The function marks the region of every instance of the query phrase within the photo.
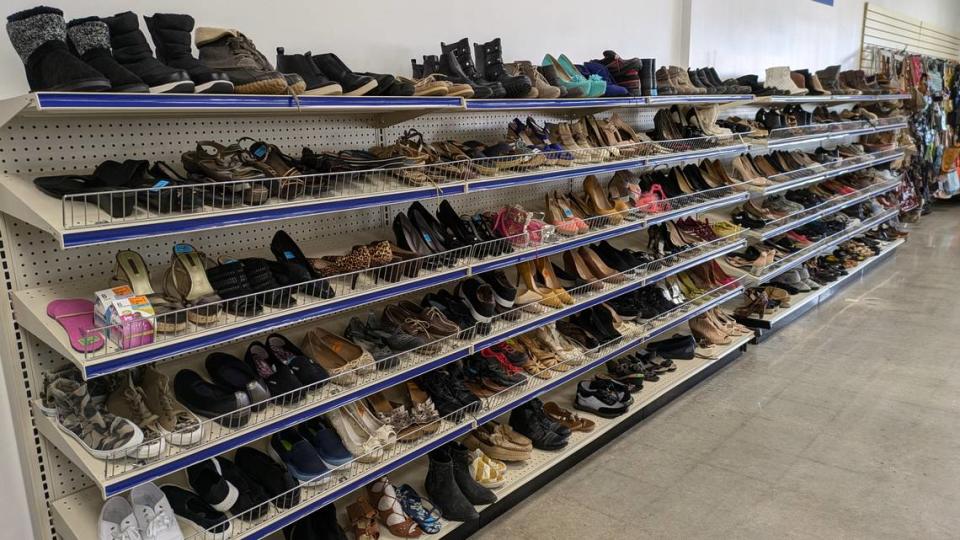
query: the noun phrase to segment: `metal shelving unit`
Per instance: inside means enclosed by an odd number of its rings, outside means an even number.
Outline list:
[[[198,445],[173,451],[153,461],[109,463],[92,458],[40,409],[44,375],[73,364],[89,379],[155,361],[170,374],[181,366],[197,366],[203,354],[215,347],[242,347],[246,340],[274,330],[304,331],[305,326],[455,282],[476,273],[503,268],[605,239],[624,238],[658,223],[744,202],[757,193],[737,186],[670,199],[670,210],[656,214],[634,212],[617,222],[599,220],[587,235],[533,243],[531,238],[501,240],[513,244],[513,253],[491,256],[487,246],[465,249],[454,266],[427,264],[417,277],[395,282],[379,280],[377,271],[329,279],[337,295],[328,299],[305,298],[296,307],[227,320],[211,328],[193,327],[183,334],[157,337],[150,345],[128,349],[108,347],[91,355],[74,351],[61,327],[45,314],[50,299],[89,296],[106,285],[117,249],[136,249],[153,269],[163,266],[175,238],[209,254],[262,256],[273,234],[282,228],[317,253],[385,236],[401,205],[421,200],[431,211],[444,196],[454,198],[458,209],[469,214],[507,203],[538,201],[554,190],[575,190],[574,180],[586,175],[691,162],[780,146],[843,138],[902,127],[900,123],[841,126],[827,136],[799,133],[761,146],[734,136],[639,144],[623,157],[528,169],[504,168],[495,174],[447,178],[430,186],[376,181],[351,191],[348,179],[322,178],[331,188],[318,197],[252,207],[212,208],[184,215],[133,213],[120,220],[83,201],[43,196],[31,183],[34,177],[88,171],[106,159],[179,160],[185,141],[232,140],[253,133],[291,153],[305,146],[321,148],[367,148],[392,142],[406,127],[415,127],[426,139],[499,140],[517,110],[531,114],[539,123],[614,110],[632,125],[649,128],[655,108],[675,105],[758,103],[750,96],[674,96],[585,100],[464,100],[457,98],[408,98],[166,95],[39,93],[0,101],[0,154],[11,157],[0,164],[0,232],[5,284],[12,301],[0,308],[4,334],[5,374],[18,433],[21,455],[29,458],[27,475],[33,505],[38,511],[35,528],[42,538],[93,539],[102,498],[151,480],[184,484],[184,467],[243,445],[257,446],[275,432],[457,360],[481,348],[565,317],[746,246],[738,235],[700,246],[639,268],[578,296],[576,303],[563,309],[499,319],[488,334],[466,332],[432,352],[337,392],[320,391],[295,408],[271,407],[247,427],[212,431]],[[486,400],[480,408],[451,414],[436,433],[412,444],[400,445],[379,463],[349,467],[323,486],[306,490],[299,506],[254,522],[237,522],[231,538],[264,538],[314,510],[354,491],[381,475],[417,463],[427,452],[537,396],[553,393],[611,359],[735,297],[749,279],[715,290],[647,323],[638,333],[593,350],[588,360],[546,381],[533,379]],[[668,399],[733,356],[733,348],[718,361],[693,361],[645,395],[630,416],[604,425],[590,441],[577,441],[571,452],[594,444]],[[900,158],[895,151],[800,172],[760,192],[772,193]],[[507,500],[530,479],[556,466],[563,457],[530,473],[516,474],[502,493]],[[881,221],[880,216],[829,241],[838,243]],[[188,538],[203,532],[183,530]]]

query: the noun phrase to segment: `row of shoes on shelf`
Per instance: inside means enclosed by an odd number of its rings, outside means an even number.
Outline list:
[[[901,90],[897,80],[885,78],[882,74],[867,76],[863,70],[851,70],[841,71],[841,66],[835,65],[814,72],[807,69],[792,70],[787,66],[767,67],[765,80],[761,85],[756,75],[747,75],[737,79],[751,87],[751,93],[759,96],[780,95],[791,95],[795,96],[806,95],[818,96],[833,95],[871,95],[894,94]]]
[[[888,224],[840,244],[831,253],[812,258],[796,268],[783,273],[764,286],[747,288],[744,292],[743,303],[735,309],[736,315],[743,319],[763,318],[780,310],[790,308],[794,297],[823,288],[845,276],[862,262],[881,254],[884,242],[903,237],[907,234]],[[888,235],[883,231],[895,231]]]
[[[812,221],[778,236],[769,239],[755,246],[750,246],[744,251],[725,255],[717,260],[725,271],[734,275],[741,275],[747,271],[759,276],[769,267],[779,260],[789,256],[852,227],[869,218],[899,207],[896,197],[887,195],[875,197],[865,202],[848,207],[836,213]]]

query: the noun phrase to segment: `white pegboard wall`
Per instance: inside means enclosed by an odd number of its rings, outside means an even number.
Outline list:
[[[208,140],[230,145],[243,137],[250,137],[275,144],[287,153],[299,156],[304,146],[317,150],[367,149],[379,143],[379,131],[366,116],[354,115],[319,116],[306,113],[300,116],[230,118],[216,117],[188,117],[172,119],[152,117],[132,117],[99,119],[60,117],[18,117],[0,129],[0,173],[21,175],[27,177],[79,172],[91,170],[105,160],[145,159],[151,161],[165,161],[179,169],[182,154],[195,148],[197,142]]]
[[[539,125],[573,120],[590,112],[586,110],[573,112],[560,112],[556,114],[547,114],[540,112],[518,111],[507,111],[487,112],[480,114],[473,112],[448,112],[427,114],[410,121],[385,128],[383,135],[385,144],[392,144],[409,129],[415,129],[421,133],[427,141],[457,140],[461,141],[476,140],[487,143],[497,142],[506,140],[509,124],[515,117],[525,122],[528,117],[533,117]],[[615,112],[636,129],[647,130],[653,128],[653,119],[656,109],[624,108]],[[614,111],[596,113],[598,117],[608,118]]]

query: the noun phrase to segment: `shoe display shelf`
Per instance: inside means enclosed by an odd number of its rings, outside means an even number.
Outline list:
[[[58,200],[39,191],[29,176],[9,174],[0,176],[0,210],[52,234],[64,249],[138,239],[184,234],[214,229],[301,218],[408,203],[435,197],[451,197],[488,190],[506,189],[618,171],[737,154],[749,148],[739,135],[669,141],[636,143],[615,147],[537,153],[377,170],[330,173],[241,181],[189,184],[176,184],[146,188],[99,191],[64,196]],[[303,180],[305,194],[290,200],[274,197],[259,205],[242,204],[242,192],[253,187],[266,189],[271,193],[281,193],[292,180]],[[198,205],[184,208],[183,201],[204,201]]]
[[[869,153],[800,169],[768,177],[766,178],[774,184],[751,191],[755,197],[766,196],[818,183],[828,179],[898,160],[904,156],[904,152],[900,148]]]
[[[250,443],[463,358],[484,348],[566,317],[744,247],[746,243],[738,234],[690,247],[680,252],[611,277],[603,282],[595,282],[570,291],[577,303],[558,309],[542,306],[525,306],[499,315],[490,323],[466,329],[457,334],[381,360],[376,370],[369,374],[347,372],[281,396],[274,396],[262,410],[243,409],[251,418],[242,426],[232,428],[236,412],[201,421],[202,439],[192,446],[167,445],[165,450],[146,459],[137,460],[124,457],[104,460],[94,457],[61,428],[54,417],[44,414],[42,401],[32,402],[38,431],[91,479],[103,498],[116,495],[148,481],[154,481],[170,473]],[[180,367],[203,365],[200,355],[161,365],[171,378]],[[304,325],[302,329],[286,329],[288,336],[297,336],[313,325]],[[242,357],[245,346],[236,345],[230,352]],[[377,306],[367,305],[354,313],[360,315]],[[337,380],[346,381],[357,376],[357,383],[337,384]]]
[[[746,201],[752,194],[739,185],[658,201],[656,213],[599,217],[585,236],[547,238],[536,245],[526,234],[288,287],[299,303],[288,309],[269,309],[252,316],[229,312],[211,326],[190,325],[177,334],[154,334],[149,345],[122,349],[111,343],[92,353],[75,352],[63,329],[45,311],[53,299],[86,298],[106,287],[117,249],[135,249],[155,268],[168,257],[175,241],[190,243],[211,256],[270,256],[265,247],[280,227],[303,239],[308,253],[386,238],[398,205],[416,200],[429,206],[448,196],[474,213],[511,202],[537,200],[556,186],[574,190],[573,178],[726,156],[751,150],[739,135],[625,145],[567,153],[573,163],[549,163],[548,156],[534,154],[459,165],[488,173],[441,177],[428,185],[345,174],[302,178],[316,196],[253,207],[204,206],[186,215],[126,210],[130,200],[140,201],[144,208],[176,209],[175,200],[223,201],[227,185],[172,186],[58,198],[41,194],[32,184],[33,177],[89,171],[107,159],[176,160],[196,141],[232,141],[252,134],[288,148],[369,148],[396,140],[395,124],[424,116],[414,124],[428,140],[500,140],[512,114],[468,109],[466,101],[437,98],[326,98],[278,96],[204,96],[41,93],[0,102],[2,168],[0,224],[6,285],[12,300],[0,313],[7,335],[5,374],[18,433],[43,435],[18,439],[35,508],[50,508],[53,526],[42,514],[34,521],[42,537],[93,539],[102,498],[153,480],[183,484],[185,467],[244,445],[263,446],[271,434],[456,360],[478,349],[549,323],[745,246],[740,234],[692,248],[581,290],[573,306],[500,316],[482,336],[475,328],[416,358],[404,358],[395,369],[379,372],[354,387],[313,389],[297,407],[269,406],[242,428],[214,427],[215,419],[203,421],[208,433],[196,446],[171,448],[155,459],[102,461],[92,458],[46,414],[41,399],[46,375],[72,365],[88,380],[156,361],[171,375],[176,366],[197,365],[211,349],[234,347],[273,331],[290,329],[459,281],[474,274],[556,254],[589,243],[621,237],[659,223]],[[234,517],[231,538],[263,538],[310,512],[466,433],[483,417],[550,389],[535,381],[483,409],[453,412],[420,440],[385,449],[375,463],[352,462],[305,492],[299,506],[249,522]],[[654,337],[737,294],[739,284],[676,312],[590,360],[595,365],[628,345]],[[645,108],[723,101],[704,96],[634,103],[637,118]],[[591,109],[569,103],[545,113],[559,116]],[[184,529],[187,538],[211,537]]]
[[[762,105],[777,104],[799,104],[803,103],[826,104],[863,103],[864,102],[878,102],[901,101],[912,97],[908,94],[892,94],[868,95],[863,94],[859,95],[819,95],[787,96],[783,95],[773,96],[758,96],[753,101],[754,104]]]
[[[754,316],[748,317],[737,317],[737,321],[749,327],[757,329],[756,343],[760,342],[774,332],[784,327],[821,303],[826,301],[843,288],[865,275],[867,271],[874,269],[881,262],[892,256],[897,248],[906,241],[902,239],[896,239],[882,244],[880,253],[860,263],[855,267],[848,270],[848,274],[840,277],[836,281],[824,285],[819,289],[800,293],[790,297],[790,306],[785,308],[779,308],[773,313],[760,319]]]
[[[763,241],[785,233],[812,221],[837,212],[876,196],[887,193],[898,188],[900,184],[900,180],[893,180],[872,185],[848,194],[843,194],[827,200],[820,204],[772,221],[765,227],[761,229],[752,229],[747,232],[748,237],[759,241]]]
[[[908,126],[906,117],[890,117],[888,118],[881,118],[875,123],[864,121],[849,121],[826,124],[812,124],[807,126],[791,127],[775,129],[770,131],[766,139],[758,141],[757,146],[773,149],[800,144],[804,144],[842,139],[850,137],[903,129]]]
[[[57,321],[47,315],[46,308],[50,301],[62,298],[88,298],[105,286],[102,277],[67,282],[47,287],[37,287],[13,292],[13,300],[19,324],[76,365],[85,378],[100,376],[155,361],[169,358],[256,334],[280,329],[292,323],[312,319],[457,280],[473,274],[484,272],[547,256],[587,244],[635,232],[661,222],[744,202],[750,195],[736,186],[727,186],[707,191],[676,197],[656,204],[670,207],[654,214],[642,213],[635,209],[613,217],[605,216],[587,219],[594,231],[572,237],[553,235],[549,241],[535,242],[525,234],[387,265],[289,286],[276,290],[296,296],[298,303],[290,308],[266,308],[258,315],[229,314],[228,305],[250,298],[260,298],[276,292],[257,293],[204,305],[207,311],[216,305],[225,314],[220,321],[209,325],[187,324],[186,330],[168,334],[155,332],[150,343],[142,346],[124,349],[109,340],[99,351],[81,352],[74,349],[67,334]],[[87,336],[105,336],[112,327],[98,327],[89,330]],[[312,291],[322,287],[334,296],[325,298]],[[493,257],[488,254],[504,251],[507,246],[509,253]],[[271,256],[257,250],[249,256]],[[359,238],[351,237],[346,240],[353,245]],[[185,308],[188,317],[197,308]],[[173,317],[167,314],[153,318]]]
[[[431,450],[460,437],[479,425],[521,405],[533,398],[569,382],[612,359],[675,328],[693,318],[732,299],[743,290],[737,281],[705,293],[635,327],[631,335],[622,337],[585,352],[583,359],[555,365],[549,378],[529,377],[523,382],[485,399],[481,404],[475,404],[449,414],[431,426],[423,437],[415,441],[372,450],[370,454],[379,453],[383,456],[368,463],[361,462],[365,456],[359,456],[349,463],[336,468],[314,482],[301,483],[299,503],[281,511],[275,504],[262,516],[254,519],[249,515],[229,517],[229,531],[225,533],[197,530],[182,522],[185,540],[213,538],[223,540],[264,538],[308,514],[355,491],[376,479],[425,456]],[[100,498],[95,487],[52,502],[53,519],[61,538],[80,540],[94,537],[100,509]],[[610,291],[598,292],[593,284],[584,287],[584,293],[594,295],[589,300],[558,311],[567,316],[596,304],[613,294],[619,295],[636,288],[620,280],[630,272],[613,277],[603,288],[611,287]],[[173,468],[160,482],[186,485],[183,473]],[[495,327],[507,321],[515,324],[514,317],[507,312],[491,325]],[[266,442],[262,439],[254,442],[250,446],[262,447]],[[270,501],[282,501],[288,494],[281,494]],[[666,277],[665,271],[657,279]],[[710,260],[705,256],[698,261]]]
[[[0,101],[0,126],[15,115],[55,115],[59,114],[105,116],[135,113],[153,115],[201,114],[216,115],[262,114],[365,113],[383,115],[386,125],[431,112],[454,111],[526,110],[558,110],[605,109],[631,107],[668,106],[675,104],[708,104],[753,101],[754,95],[704,95],[604,98],[538,99],[468,99],[440,96],[342,96],[203,94],[145,94],[98,92],[37,92],[18,96]]]
[[[759,272],[747,274],[747,285],[752,286],[763,284],[796,267],[813,257],[831,249],[849,239],[859,235],[898,216],[900,210],[895,208],[865,220],[838,233],[827,237],[762,268]]]
[[[581,417],[593,421],[596,426],[591,432],[575,432],[571,434],[567,446],[558,451],[548,451],[533,449],[530,460],[508,464],[504,486],[494,489],[499,501],[485,507],[478,507],[482,527],[512,508],[535,491],[637,424],[738,358],[747,347],[753,336],[747,335],[734,340],[730,344],[717,346],[716,359],[696,358],[689,360],[675,360],[678,370],[659,375],[660,379],[656,382],[644,381],[643,389],[634,395],[635,402],[624,415],[611,419],[574,409],[577,382],[590,377],[590,372],[580,373],[566,382],[538,396],[544,402],[553,401],[566,410],[574,411]],[[464,537],[454,533],[455,539]]]

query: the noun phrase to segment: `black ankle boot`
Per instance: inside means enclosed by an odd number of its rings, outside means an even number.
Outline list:
[[[8,35],[14,48],[24,63],[30,91],[105,91],[111,89],[111,82],[107,77],[70,52],[66,42],[66,24],[61,10],[42,6],[9,15],[6,27]]]
[[[195,86],[187,71],[166,66],[155,58],[144,35],[140,30],[137,15],[130,11],[102,19],[109,26],[111,46],[116,60],[122,65],[148,84],[152,93],[193,93]]]
[[[425,489],[430,499],[440,510],[442,517],[449,520],[465,522],[479,519],[479,514],[471,503],[460,489],[455,478],[454,465],[449,450],[445,445],[429,453],[429,466],[425,481]]]
[[[234,86],[226,73],[210,69],[193,56],[191,44],[195,21],[190,15],[178,14],[162,14],[158,13],[150,17],[144,17],[148,29],[152,37],[158,60],[169,67],[186,70],[194,84],[196,93],[233,93]]]
[[[469,470],[471,458],[468,448],[461,444],[454,441],[445,446],[449,449],[449,455],[453,462],[454,475],[457,485],[466,498],[474,505],[482,505],[491,504],[497,501],[497,496],[493,491],[481,485],[474,479]]]
[[[295,73],[301,76],[305,84],[305,95],[339,95],[343,94],[343,88],[337,83],[328,79],[317,67],[310,53],[291,55],[284,54],[284,47],[277,47],[277,70],[283,73]]]
[[[645,58],[640,60],[641,64],[640,72],[641,94],[643,96],[658,96],[656,78],[656,60],[652,58]]]
[[[141,79],[117,62],[110,51],[109,31],[105,23],[97,17],[87,17],[69,22],[66,29],[70,48],[75,55],[108,78],[111,84],[111,92],[149,92],[149,88]]]
[[[508,75],[505,71],[502,59],[502,50],[500,37],[483,44],[473,44],[474,52],[479,70],[487,80],[499,82],[504,87],[507,98],[520,98],[537,97],[535,92],[531,95],[533,85],[529,78],[523,75],[515,76]]]
[[[371,77],[359,75],[353,72],[333,53],[328,53],[311,57],[314,63],[322,74],[327,78],[340,84],[344,95],[358,96],[367,94],[374,90],[377,86],[377,81]]]
[[[494,97],[494,92],[490,86],[481,85],[466,74],[462,68],[454,53],[448,52],[439,57],[432,55],[424,55],[424,74],[437,73],[444,75],[449,80],[454,83],[470,85],[473,90],[475,98],[489,98]]]
[[[443,55],[440,62],[446,61],[450,65],[450,69],[454,69],[453,60],[455,60],[461,71],[468,79],[472,81],[471,86],[482,86],[490,89],[492,98],[502,98],[506,96],[506,91],[501,83],[494,81],[489,81],[480,73],[476,69],[471,53],[469,43],[466,37],[450,45],[441,42],[441,48]]]

